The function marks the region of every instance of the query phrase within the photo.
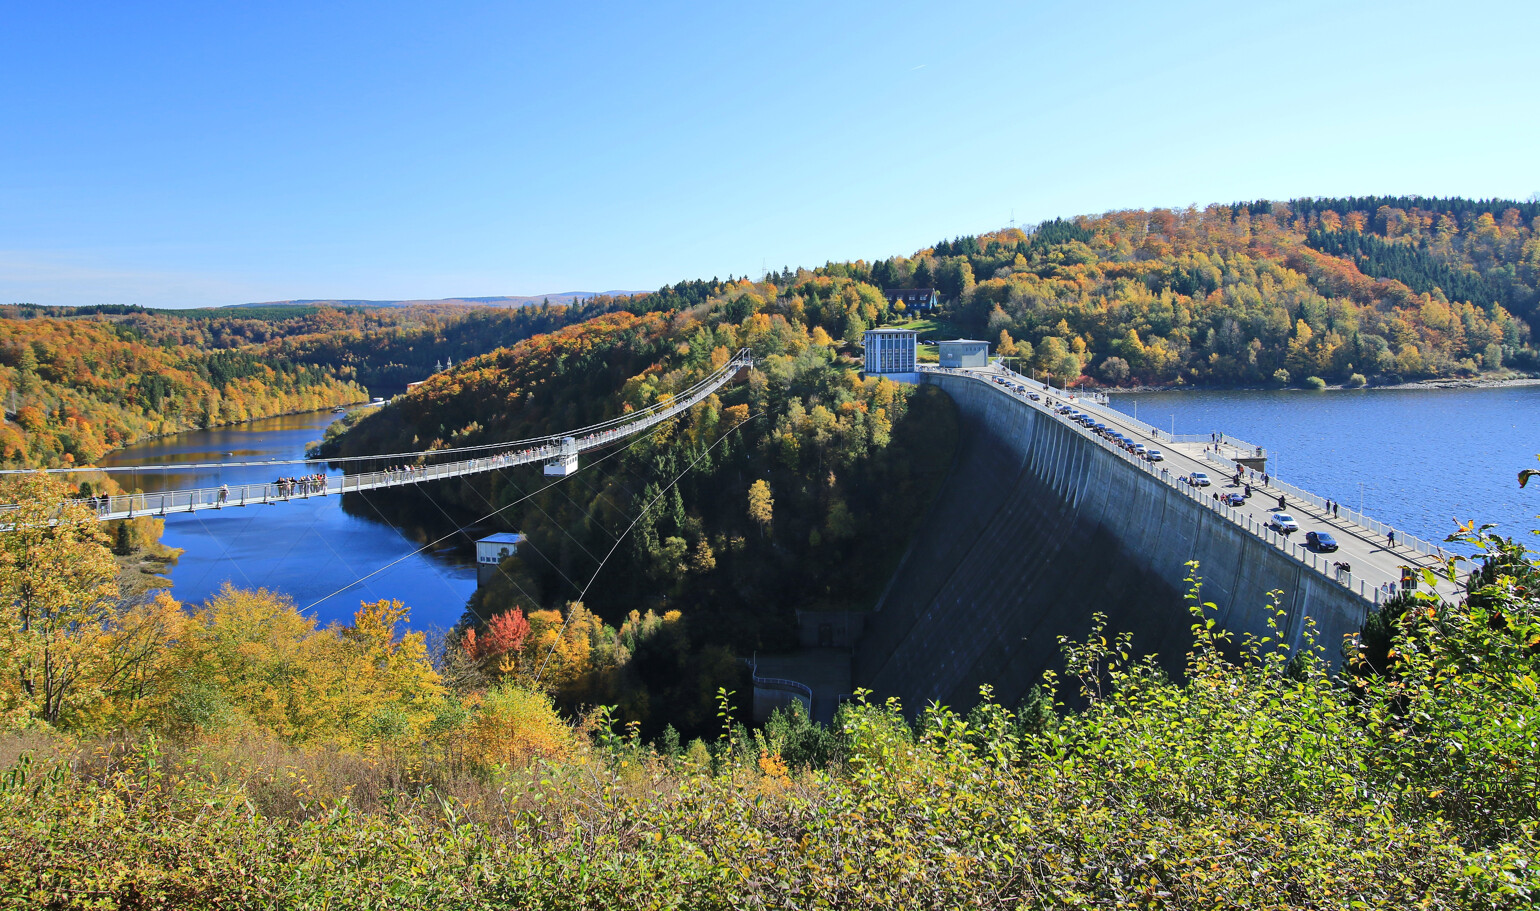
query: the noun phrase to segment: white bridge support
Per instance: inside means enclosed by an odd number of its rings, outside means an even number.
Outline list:
[[[568,476],[577,470],[579,452],[607,446],[645,431],[694,407],[753,365],[752,353],[745,348],[718,370],[677,397],[628,416],[535,441],[519,441],[478,448],[486,454],[461,460],[326,477],[310,488],[302,480],[293,486],[282,486],[276,482],[158,492],[97,498],[96,514],[101,521],[277,503],[408,485],[474,475],[515,466],[543,463],[545,475]],[[218,466],[160,465],[135,467],[137,471],[214,467]],[[99,468],[51,469],[53,473],[87,474]],[[432,451],[390,457],[404,459],[436,455]],[[0,527],[5,524],[4,515],[17,507],[0,505]],[[269,463],[230,463],[228,467],[250,467]],[[324,458],[308,461],[317,466],[327,463]],[[295,462],[273,462],[275,469]]]

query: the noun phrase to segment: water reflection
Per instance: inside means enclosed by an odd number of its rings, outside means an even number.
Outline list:
[[[407,555],[448,529],[432,523],[400,530],[385,521],[375,501],[392,494],[377,492],[364,499],[320,497],[283,503],[167,516],[164,543],[186,551],[171,572],[174,595],[185,602],[199,602],[229,582],[241,587],[263,587],[289,594],[301,608],[311,607],[321,623],[349,619],[361,600],[398,598],[412,608],[412,627],[448,626],[457,621],[475,585],[474,556],[467,537],[461,534],[420,555]],[[272,418],[241,425],[180,434],[125,449],[103,460],[103,465],[167,465],[165,470],[140,471],[117,476],[121,485],[150,493],[164,489],[259,483],[322,470],[319,466],[260,464],[236,467],[185,467],[192,463],[299,458],[337,416],[325,412]],[[341,592],[337,590],[399,559],[396,564]]]

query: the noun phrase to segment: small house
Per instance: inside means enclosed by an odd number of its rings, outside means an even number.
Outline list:
[[[486,584],[496,573],[498,564],[506,557],[514,554],[525,536],[519,533],[503,532],[489,535],[476,542],[477,577],[478,587]]]

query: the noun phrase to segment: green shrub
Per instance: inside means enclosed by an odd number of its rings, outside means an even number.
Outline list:
[[[1344,385],[1349,388],[1361,388],[1367,384],[1367,379],[1362,373],[1353,373]]]
[[[1325,380],[1317,376],[1310,376],[1305,379],[1304,384],[1306,388],[1319,391],[1327,388],[1327,384]]]

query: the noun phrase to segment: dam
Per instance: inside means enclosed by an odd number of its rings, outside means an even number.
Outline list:
[[[1060,661],[1059,636],[1083,640],[1096,612],[1107,614],[1106,636],[1130,631],[1136,654],[1156,654],[1168,670],[1179,671],[1192,641],[1187,562],[1198,561],[1202,602],[1213,602],[1212,618],[1238,642],[1269,636],[1297,651],[1313,641],[1327,660],[1339,663],[1343,638],[1357,632],[1369,611],[1413,571],[1440,565],[1436,548],[1424,542],[1383,540],[1381,533],[1341,518],[1307,492],[1266,486],[1255,504],[1230,505],[1219,500],[1219,488],[1188,484],[1194,472],[1207,468],[1221,479],[1262,477],[1215,447],[1199,449],[1101,408],[1095,420],[1116,421],[1167,451],[1163,462],[1146,461],[1061,415],[1066,395],[1000,369],[952,370],[915,366],[905,380],[935,385],[957,402],[962,437],[951,473],[852,649],[852,684],[898,698],[911,713],[933,701],[960,708],[977,702],[981,685],[993,685],[997,699],[1012,705]],[[1282,500],[1305,526],[1331,531],[1342,543],[1341,554],[1319,554],[1264,524]],[[1286,616],[1275,620],[1273,598]]]

